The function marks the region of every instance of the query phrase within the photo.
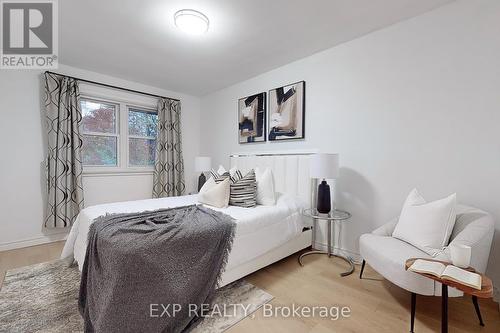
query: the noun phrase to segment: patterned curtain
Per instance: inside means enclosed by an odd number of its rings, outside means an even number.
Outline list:
[[[47,169],[47,190],[48,198],[45,224],[47,228],[71,227],[72,222],[84,205],[82,182],[82,167],[81,150],[83,141],[80,132],[80,125],[83,121],[79,103],[79,91],[78,82],[74,79],[45,72],[45,96],[44,100],[47,124],[48,144]]]
[[[158,130],[156,146],[155,173],[154,171],[153,198],[183,195],[185,189],[184,172],[184,166],[182,150],[181,133],[181,108],[180,101],[170,100],[172,99],[161,98],[158,103]]]

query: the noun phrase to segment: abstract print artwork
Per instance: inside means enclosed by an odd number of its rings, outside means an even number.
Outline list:
[[[301,81],[296,83],[271,90],[269,94],[270,115],[269,116],[269,140],[274,141],[296,139],[304,139],[305,133],[305,126],[304,122],[305,116],[305,81]]]
[[[239,143],[243,143],[262,142],[266,141],[266,131],[265,127],[266,121],[266,92],[257,94],[239,99],[238,104],[239,139]]]

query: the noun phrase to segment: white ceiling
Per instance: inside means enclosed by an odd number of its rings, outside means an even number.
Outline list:
[[[213,0],[64,0],[59,2],[60,63],[94,71],[171,90],[197,95],[204,95],[293,61],[405,19],[416,16],[453,0]],[[210,20],[210,31],[202,36],[189,36],[176,29],[173,23],[173,12],[184,8],[196,9],[206,14]]]

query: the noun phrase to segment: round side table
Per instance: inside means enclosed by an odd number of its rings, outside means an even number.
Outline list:
[[[339,210],[333,210],[328,214],[319,214],[315,208],[303,210],[302,214],[313,219],[312,236],[312,246],[314,246],[318,220],[323,220],[327,222],[327,251],[312,250],[302,254],[298,259],[300,265],[303,266],[302,259],[304,257],[313,254],[326,254],[330,257],[333,256],[342,259],[347,262],[350,266],[349,270],[340,274],[343,277],[351,274],[354,272],[355,268],[354,264],[350,258],[332,252],[332,246],[333,242],[332,235],[332,228],[336,222],[341,222],[349,219],[352,215],[348,212]],[[340,238],[340,232],[339,235]]]

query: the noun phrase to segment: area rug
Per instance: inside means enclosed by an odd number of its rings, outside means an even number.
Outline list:
[[[78,297],[80,274],[76,265],[69,266],[67,262],[63,260],[54,261],[15,269],[7,271],[0,293],[0,332],[83,332],[83,322],[78,310]],[[225,309],[230,315],[215,315],[206,318],[192,331],[214,333],[223,332],[254,312],[266,303],[273,299],[273,296],[253,285],[243,280],[239,280],[218,290],[214,302],[214,309]],[[241,304],[242,306],[231,306],[234,304]]]

